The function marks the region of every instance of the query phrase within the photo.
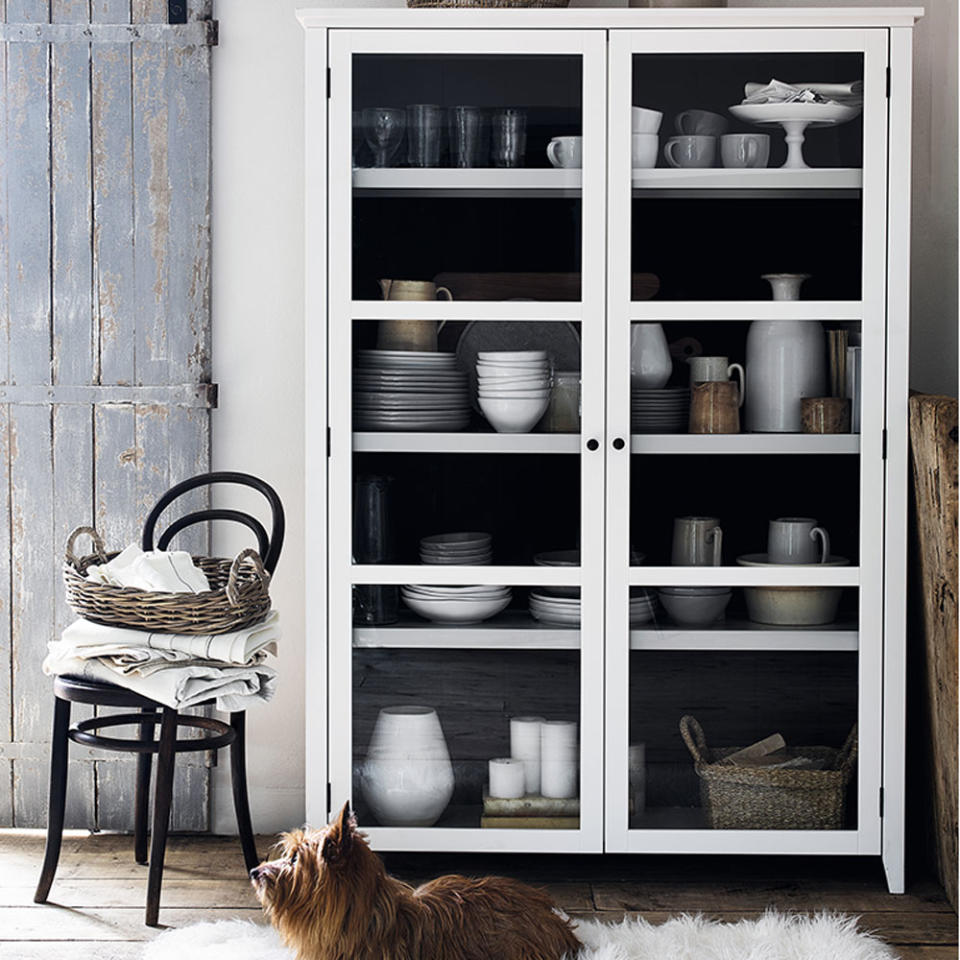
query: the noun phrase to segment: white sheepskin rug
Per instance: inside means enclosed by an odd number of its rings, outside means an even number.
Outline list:
[[[825,914],[809,917],[769,913],[758,919],[727,923],[714,922],[698,916],[680,916],[656,927],[641,919],[612,924],[593,921],[578,922],[575,932],[585,945],[578,960],[894,960],[898,955],[876,938],[857,931],[856,918]],[[145,947],[144,960],[293,960],[293,955],[281,943],[272,928],[238,920],[199,924],[165,932]]]

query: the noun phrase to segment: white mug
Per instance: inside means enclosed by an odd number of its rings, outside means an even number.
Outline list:
[[[723,168],[766,168],[769,159],[770,139],[768,134],[737,133],[721,136],[721,157]]]
[[[722,557],[722,530],[716,518],[690,516],[675,518],[671,561],[672,565],[695,566],[720,566]]]
[[[663,155],[669,166],[676,168],[708,168],[714,165],[716,154],[716,137],[701,135],[685,135],[670,138],[664,148]]]
[[[742,407],[744,400],[744,383],[745,379],[744,368],[738,363],[728,363],[728,358],[716,356],[708,357],[704,356],[688,357],[687,362],[690,367],[691,383],[718,382],[728,381],[733,374],[737,375],[739,383],[738,398],[738,406]]]
[[[682,111],[675,119],[675,127],[678,134],[687,135],[698,135],[718,137],[724,134],[729,127],[729,122],[724,116],[708,111],[696,109]]]
[[[549,161],[554,167],[577,169],[582,168],[582,136],[565,136],[552,138],[545,150]]]
[[[803,564],[826,563],[830,556],[830,540],[827,531],[818,525],[814,518],[785,517],[770,521],[768,537],[768,559],[770,563],[787,564]],[[820,538],[820,555],[818,558],[817,539]]]
[[[656,167],[659,144],[659,138],[657,134],[644,133],[639,135],[635,133],[632,137],[632,169],[644,169]]]
[[[658,134],[663,116],[662,112],[642,107],[635,107],[631,109],[632,119],[632,130],[633,134]]]

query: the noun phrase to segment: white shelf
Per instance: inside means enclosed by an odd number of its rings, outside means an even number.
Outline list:
[[[860,454],[860,434],[819,435],[797,434],[758,434],[742,433],[725,435],[667,434],[633,434],[631,438],[631,452],[638,454],[806,454]]]
[[[353,171],[354,193],[387,196],[404,196],[412,193],[426,197],[527,196],[580,197],[583,171],[576,169],[526,168],[511,169],[476,168],[358,168]],[[862,188],[862,170],[853,168],[812,168],[801,170],[777,168],[753,169],[687,169],[656,168],[632,170],[633,193],[643,195],[687,196],[696,195],[732,198],[754,195],[777,196],[810,196],[813,192],[855,194]]]
[[[845,622],[814,627],[779,627],[740,620],[728,620],[707,628],[680,627],[673,625],[644,625],[630,630],[630,649],[640,651],[673,650],[702,651],[818,651],[831,652],[858,651],[859,637],[855,622]]]
[[[403,619],[396,624],[376,627],[354,626],[352,645],[356,648],[392,648],[431,649],[444,648],[494,650],[557,650],[562,649],[575,650],[580,648],[580,629],[543,625],[524,612],[518,611],[504,613],[484,623],[463,626],[435,624],[419,619]]]
[[[531,454],[568,454],[580,452],[580,434],[508,434],[457,432],[453,433],[413,432],[354,432],[353,437],[353,451],[358,452],[464,453]]]

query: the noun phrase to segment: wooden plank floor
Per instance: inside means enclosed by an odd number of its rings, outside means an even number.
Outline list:
[[[681,912],[698,912],[724,919],[756,916],[768,907],[801,913],[827,909],[859,915],[862,927],[876,932],[897,947],[903,960],[958,960],[957,918],[937,885],[919,879],[901,897],[887,895],[878,862],[848,858],[507,856],[393,855],[387,857],[390,871],[414,883],[448,872],[507,874],[549,888],[558,904],[573,915],[614,920],[639,913],[655,924]],[[49,905],[33,905],[32,896],[43,853],[43,836],[37,831],[0,831],[0,959],[5,960],[127,960],[140,956],[143,942],[157,933],[143,925],[146,868],[133,863],[131,837],[72,833],[66,838]],[[228,837],[172,837],[168,849],[162,899],[161,923],[176,927],[203,920],[239,917],[264,922],[246,877],[238,842]],[[265,853],[273,838],[260,838],[258,849]]]

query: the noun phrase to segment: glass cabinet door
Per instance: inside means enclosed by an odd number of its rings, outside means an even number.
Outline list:
[[[886,34],[883,30],[613,31],[610,44],[607,530],[607,850],[629,851],[879,853],[883,369],[885,317],[886,129]]]
[[[605,43],[602,31],[330,31],[329,179],[330,633],[331,716],[351,719],[329,735],[332,806],[349,799],[377,849],[601,850],[603,814],[603,631],[604,211],[606,167]]]

